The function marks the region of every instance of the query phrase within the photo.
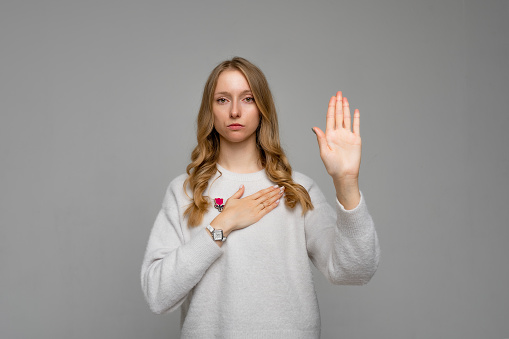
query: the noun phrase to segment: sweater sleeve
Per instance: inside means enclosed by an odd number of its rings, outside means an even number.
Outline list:
[[[183,195],[183,188],[174,181],[170,185],[166,193],[162,207],[157,216],[150,234],[141,269],[141,283],[143,292],[151,310],[155,313],[160,314],[175,310],[182,304],[193,287],[199,282],[206,271],[214,261],[221,256],[223,250],[216,245],[206,230],[201,230],[186,243],[184,240],[182,227],[187,227],[186,223],[182,226],[176,196]],[[180,189],[182,194],[178,194]]]
[[[308,190],[315,208],[306,213],[305,220],[306,243],[309,256],[316,267],[334,284],[349,285],[362,285],[367,283],[377,270],[380,253],[379,243],[373,220],[368,211],[362,191],[359,204],[353,210],[346,210],[336,198],[335,205],[335,211],[327,202],[323,194],[314,181]]]

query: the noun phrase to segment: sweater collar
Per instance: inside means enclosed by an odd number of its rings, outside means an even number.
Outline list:
[[[229,180],[240,181],[244,182],[245,181],[254,181],[259,180],[265,177],[265,169],[263,169],[257,172],[249,173],[237,173],[229,171],[224,168],[218,164],[216,162],[216,166],[218,170],[218,171],[217,175]]]

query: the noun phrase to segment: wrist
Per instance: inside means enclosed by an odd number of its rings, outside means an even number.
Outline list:
[[[221,213],[209,223],[214,229],[223,230],[223,234],[226,238],[233,230],[233,225],[230,225],[232,224],[228,222],[228,220],[223,213]]]
[[[218,240],[214,239],[214,235],[213,232],[210,231],[209,227],[211,227],[209,224],[205,229],[205,231],[219,247],[222,247],[222,245],[224,241],[220,240]]]
[[[360,201],[360,192],[357,178],[353,179],[334,180],[334,184],[336,192],[336,196],[338,200],[341,204],[347,210],[353,209],[357,206]]]
[[[227,238],[221,229],[214,229],[210,224],[206,226],[206,228],[209,232],[211,235],[213,240],[215,241],[219,241],[223,242],[226,241]]]

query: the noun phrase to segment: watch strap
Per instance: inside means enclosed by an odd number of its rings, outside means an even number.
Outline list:
[[[206,226],[206,227],[211,233],[214,232],[215,229],[209,224],[209,225]]]
[[[228,238],[223,235],[223,231],[221,230],[215,230],[210,224],[205,227],[210,231],[210,232],[214,241],[219,240],[220,240],[223,242]],[[222,238],[219,238],[220,237]]]

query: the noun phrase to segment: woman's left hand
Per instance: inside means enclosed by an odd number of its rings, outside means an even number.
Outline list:
[[[329,175],[331,175],[335,181],[358,181],[361,158],[360,116],[359,110],[355,108],[353,120],[353,130],[351,126],[351,116],[349,103],[346,97],[342,97],[342,92],[338,91],[336,96],[331,97],[328,108],[326,122],[326,129],[325,134],[319,127],[313,127],[313,130],[317,136],[320,152],[320,156],[324,164]]]

